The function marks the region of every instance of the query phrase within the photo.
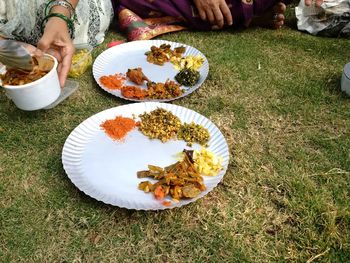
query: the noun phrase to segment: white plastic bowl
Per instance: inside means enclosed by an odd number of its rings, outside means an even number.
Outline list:
[[[44,58],[46,58],[54,60],[54,64],[52,68],[46,75],[39,79],[33,82],[27,84],[21,85],[7,85],[3,86],[5,90],[6,94],[14,103],[18,108],[23,110],[30,111],[36,110],[44,108],[52,103],[59,97],[61,90],[58,77],[57,70],[57,59],[50,55],[46,54]]]
[[[347,63],[344,68],[342,76],[341,84],[341,88],[346,94],[350,96],[350,63]]]

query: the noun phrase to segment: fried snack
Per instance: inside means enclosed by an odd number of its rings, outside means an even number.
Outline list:
[[[148,165],[149,170],[137,172],[138,178],[150,177],[159,181],[153,184],[148,181],[141,182],[138,187],[141,190],[145,192],[152,192],[157,200],[162,200],[169,195],[173,200],[178,201],[181,199],[185,199],[197,197],[202,191],[206,190],[206,186],[204,184],[203,178],[196,170],[192,158],[190,158],[188,151],[184,151],[185,155],[182,161],[177,162],[167,167],[163,168],[152,165]]]
[[[145,54],[147,57],[147,61],[154,64],[159,65],[164,65],[164,63],[168,62],[172,59],[170,58],[176,57],[180,58],[187,48],[183,47],[183,46],[175,48],[172,50],[170,45],[168,44],[161,44],[159,48],[155,46],[152,46],[150,51],[146,52]]]
[[[34,67],[32,71],[25,71],[18,69],[10,68],[12,69],[7,69],[6,73],[1,75],[0,76],[1,81],[3,86],[8,85],[14,85],[12,86],[28,84],[35,81],[41,78],[47,74],[47,73],[48,72],[40,70],[37,66],[35,67]]]
[[[148,98],[155,99],[168,99],[177,97],[183,94],[183,92],[179,85],[173,81],[168,80],[164,83],[160,83],[162,82],[157,83],[153,82],[149,82],[147,83],[148,89]]]
[[[134,86],[123,86],[121,89],[121,93],[124,97],[129,98],[135,99],[142,100],[147,96],[147,91],[141,88]]]
[[[133,69],[128,69],[126,75],[130,80],[131,81],[138,85],[142,85],[144,82],[145,81],[149,81],[149,80],[144,74],[142,71],[142,68],[137,68]]]

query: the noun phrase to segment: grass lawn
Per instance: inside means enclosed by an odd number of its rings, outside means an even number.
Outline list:
[[[81,86],[76,93],[54,109],[47,111],[25,112],[19,110],[0,92],[0,262],[7,262],[276,262],[350,262],[350,99],[340,92],[340,79],[343,67],[350,59],[350,40],[319,38],[299,32],[291,25],[279,31],[252,29],[240,32],[183,32],[165,35],[158,38],[193,45],[208,57],[210,68],[209,76],[202,87],[192,94],[172,103],[190,108],[210,118],[223,132],[230,146],[231,161],[223,182],[204,198],[181,208],[159,212],[131,211],[103,204],[81,193],[68,179],[61,164],[61,151],[66,138],[79,123],[97,112],[128,103],[105,92],[95,83],[90,70],[78,80]],[[104,44],[94,50],[94,57],[103,51],[110,40],[123,38],[121,34],[110,33]]]

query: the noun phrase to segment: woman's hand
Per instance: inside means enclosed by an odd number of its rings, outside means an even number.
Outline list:
[[[56,17],[52,17],[47,21],[42,38],[38,41],[37,48],[44,52],[52,55],[57,58],[58,62],[58,71],[59,79],[61,87],[64,87],[65,82],[71,65],[72,57],[74,53],[74,46],[69,33],[68,27],[65,21],[60,18]]]
[[[323,1],[324,0],[316,0],[315,5],[316,7],[320,7],[322,5]],[[312,4],[312,0],[305,0],[305,4],[306,6],[310,6]]]
[[[229,8],[225,1],[226,0],[194,0],[197,9],[202,20],[207,21],[208,21],[216,27],[214,28],[222,28],[225,24],[229,26],[233,24],[233,19]]]

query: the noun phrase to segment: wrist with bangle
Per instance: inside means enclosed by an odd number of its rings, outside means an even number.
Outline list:
[[[76,16],[75,9],[71,3],[67,0],[50,0],[46,5],[44,13],[45,13],[45,17],[43,19],[41,23],[41,30],[43,34],[44,30],[44,29],[47,22],[50,18],[55,17],[61,19],[66,22],[70,35],[73,40],[74,36],[74,30],[75,32],[74,23],[75,19],[76,21]],[[54,8],[58,9],[56,8],[60,7],[68,11],[69,13],[69,17],[64,14],[60,12],[51,12]]]

